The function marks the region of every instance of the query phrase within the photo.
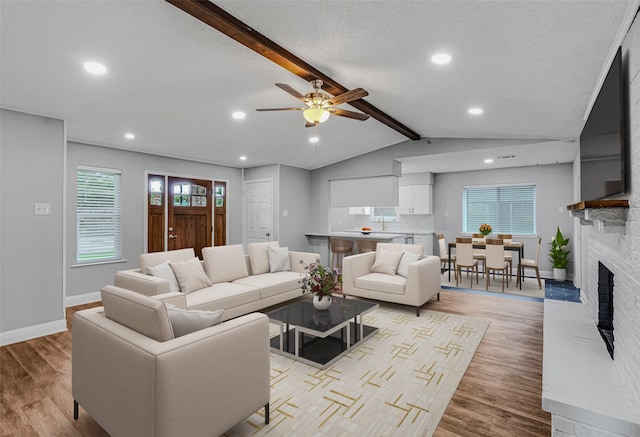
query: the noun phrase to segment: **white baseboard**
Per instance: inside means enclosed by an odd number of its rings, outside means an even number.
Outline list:
[[[66,320],[64,319],[54,321],[36,325],[34,325],[10,331],[0,333],[0,346],[4,346],[15,343],[28,340],[35,338],[53,334],[66,331],[67,329]]]
[[[87,293],[84,294],[71,296],[66,296],[64,304],[65,304],[65,308],[90,303],[97,302],[101,300],[101,295],[99,291],[95,292]]]

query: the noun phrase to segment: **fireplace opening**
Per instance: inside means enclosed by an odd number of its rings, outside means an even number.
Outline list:
[[[603,264],[599,261],[598,266],[598,298],[599,302],[598,319],[597,327],[606,345],[608,351],[612,359],[614,358],[614,337],[613,332],[614,328],[613,324],[614,300],[613,302],[614,280],[614,274]]]

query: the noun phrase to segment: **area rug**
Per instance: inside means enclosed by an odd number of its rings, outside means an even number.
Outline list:
[[[486,288],[486,281],[481,272],[479,276],[479,283],[476,282],[474,273],[473,286],[471,289],[471,278],[466,276],[466,272],[463,271],[463,278],[457,286],[452,271],[451,276],[451,281],[449,281],[448,273],[444,273],[441,278],[441,285],[447,287],[452,287],[493,292],[502,294],[502,277],[497,274],[495,280],[491,277],[488,291]],[[545,280],[541,278],[542,289],[539,288],[536,277],[525,277],[521,290],[516,284],[514,276],[509,284],[507,288],[505,284],[504,294],[541,298],[545,298]]]
[[[262,409],[224,435],[231,437],[242,436],[403,436],[411,435],[432,436],[444,412],[490,323],[485,320],[425,310],[417,317],[413,308],[381,303],[379,308],[363,317],[365,323],[380,328],[377,333],[326,370],[321,370],[276,354],[271,353],[271,378],[270,425],[265,424]],[[272,336],[279,331],[272,324]]]

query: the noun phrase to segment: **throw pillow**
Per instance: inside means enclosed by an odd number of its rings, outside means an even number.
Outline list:
[[[169,283],[171,292],[180,292],[180,286],[177,280],[174,272],[169,264],[169,260],[155,266],[146,268],[146,273],[149,275],[162,278],[167,279]]]
[[[283,271],[291,271],[289,252],[288,247],[276,247],[268,246],[268,257],[270,269],[271,273]]]
[[[185,310],[172,306],[167,306],[168,314],[175,337],[179,337],[220,323],[224,310],[209,311],[199,310]]]
[[[405,251],[404,250],[397,269],[397,274],[402,276],[406,278],[408,275],[409,269],[409,265],[414,262],[419,260],[421,257],[421,255]]]
[[[398,265],[403,254],[403,251],[388,251],[382,249],[376,252],[375,262],[371,268],[371,272],[383,273],[391,275],[395,275]]]
[[[251,270],[252,275],[256,275],[270,272],[268,254],[268,247],[279,247],[279,241],[272,241],[274,242],[251,243],[247,245],[248,253],[250,258]]]
[[[113,286],[105,286],[101,291],[101,297],[106,317],[139,333],[157,341],[165,341],[175,338],[168,315],[167,310],[164,303],[160,301],[133,291],[128,290]]]
[[[204,271],[200,261],[196,256],[190,260],[176,263],[172,262],[169,263],[174,272],[181,289],[182,293],[189,293],[212,285],[211,281]]]
[[[240,243],[235,245],[209,247],[203,248],[203,255],[205,267],[208,276],[212,283],[218,283],[231,281],[242,278],[247,277],[248,273],[243,247]]]

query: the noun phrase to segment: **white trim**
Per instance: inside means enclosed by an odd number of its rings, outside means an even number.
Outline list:
[[[64,304],[65,304],[65,308],[97,302],[101,301],[101,295],[99,291],[87,293],[71,296],[66,296]]]
[[[67,284],[67,270],[66,265],[68,261],[67,258],[67,241],[68,195],[67,191],[68,187],[68,146],[67,137],[68,133],[66,120],[62,120],[63,124],[63,165],[62,210],[62,283],[62,287],[60,296],[62,305],[61,318],[66,319],[66,313],[64,304],[66,296]]]
[[[0,346],[5,346],[11,344],[36,338],[61,332],[67,331],[66,321],[63,317],[63,319],[36,325],[21,328],[10,331],[0,333]]]
[[[77,165],[77,170],[83,170],[90,171],[103,172],[117,174],[122,174],[122,170],[120,169],[116,169],[104,167],[89,166],[80,164]]]

